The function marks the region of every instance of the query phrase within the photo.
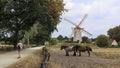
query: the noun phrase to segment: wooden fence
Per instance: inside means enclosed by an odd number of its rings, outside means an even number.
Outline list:
[[[43,57],[43,58],[40,68],[48,68],[50,58],[50,54],[46,48],[47,47],[43,47],[42,51]]]

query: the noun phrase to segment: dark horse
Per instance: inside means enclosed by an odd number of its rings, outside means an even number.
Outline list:
[[[66,53],[66,56],[69,56],[69,52],[75,51],[74,52],[73,56],[76,56],[76,51],[75,53],[76,48],[73,49],[74,46],[61,46],[60,50],[64,49]]]
[[[90,56],[90,50],[92,53],[92,48],[87,46],[85,46],[75,45],[73,48],[73,49],[75,53],[76,56],[76,52],[79,51],[79,56],[81,56],[81,52],[83,52],[87,51],[89,56]]]

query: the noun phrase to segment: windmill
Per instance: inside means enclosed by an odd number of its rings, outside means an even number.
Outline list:
[[[82,32],[85,32],[87,35],[92,36],[92,34],[80,27],[83,22],[87,16],[87,14],[85,14],[85,15],[78,25],[77,25],[71,21],[65,18],[63,19],[66,21],[70,23],[75,26],[73,29],[73,34],[72,32],[73,36],[73,41],[79,41],[80,44],[82,40]]]

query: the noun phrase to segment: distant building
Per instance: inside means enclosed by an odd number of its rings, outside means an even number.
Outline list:
[[[112,46],[118,46],[118,44],[116,40],[112,40],[111,45]]]
[[[48,46],[46,45],[49,45],[49,43],[50,42],[46,41],[45,40],[44,45]]]

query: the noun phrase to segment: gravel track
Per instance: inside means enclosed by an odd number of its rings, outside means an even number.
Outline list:
[[[16,62],[20,60],[16,58],[18,57],[17,51],[11,51],[13,52],[9,52],[2,54],[0,54],[0,68],[6,68],[10,65],[15,63]],[[43,46],[39,47],[36,47],[24,49],[22,52],[24,52],[22,54],[22,58],[19,59],[21,59],[32,54],[36,51],[42,49]]]

